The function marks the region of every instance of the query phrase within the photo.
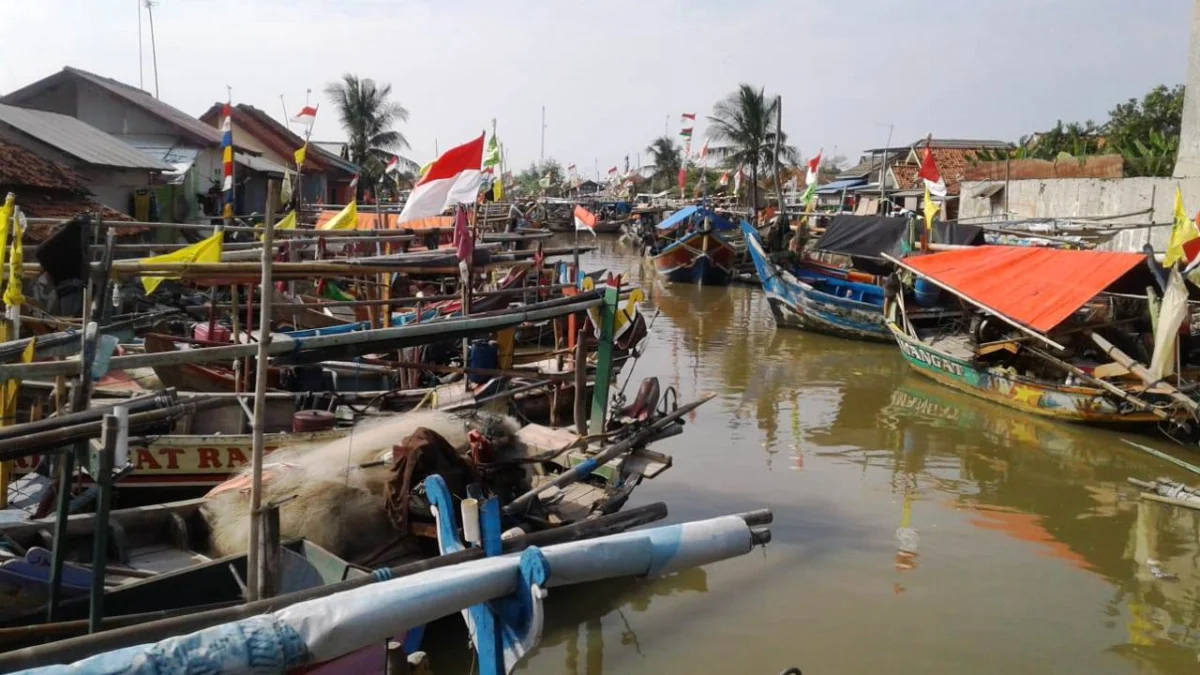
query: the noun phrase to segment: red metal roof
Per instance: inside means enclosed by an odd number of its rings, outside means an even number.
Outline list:
[[[982,246],[906,258],[905,265],[961,294],[975,303],[1044,333],[1056,327],[1087,302],[1146,260],[1143,254],[1050,249],[1037,247]]]

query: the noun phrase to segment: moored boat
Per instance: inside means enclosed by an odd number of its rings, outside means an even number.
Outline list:
[[[738,251],[728,237],[735,229],[734,225],[714,212],[703,207],[689,206],[673,214],[657,225],[659,239],[652,260],[658,274],[669,281],[710,285],[725,285],[730,282],[738,256]]]

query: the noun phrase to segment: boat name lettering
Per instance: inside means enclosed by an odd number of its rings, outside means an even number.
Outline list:
[[[960,376],[964,375],[964,370],[963,366],[940,356],[926,351],[906,342],[899,342],[901,351],[907,356],[938,369]]]

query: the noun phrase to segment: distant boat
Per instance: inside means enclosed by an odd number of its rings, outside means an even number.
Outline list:
[[[713,211],[697,206],[690,206],[676,212],[657,225],[659,241],[652,259],[657,273],[669,281],[707,285],[727,285],[731,281],[739,253],[737,249],[727,237],[736,227]]]

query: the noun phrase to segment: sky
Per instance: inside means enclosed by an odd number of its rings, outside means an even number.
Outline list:
[[[250,103],[279,118],[297,112],[308,91],[321,106],[313,134],[319,141],[345,138],[322,90],[346,72],[392,84],[394,97],[411,115],[400,128],[412,146],[404,155],[420,163],[496,124],[511,167],[519,171],[541,156],[541,115],[545,106],[544,154],[588,174],[646,156],[645,147],[665,131],[677,139],[681,112],[697,113],[697,140],[715,103],[744,81],[783,97],[783,128],[803,156],[819,149],[854,160],[866,148],[907,144],[925,136],[1010,140],[1064,121],[1104,120],[1112,106],[1162,83],[1184,82],[1192,4],[1190,0],[885,0],[508,0],[158,0],[153,8],[160,98],[189,114],[199,115],[231,89],[234,103]],[[0,0],[0,93],[11,91],[70,65],[138,86],[139,0]],[[154,92],[149,19],[141,8],[144,88]]]

